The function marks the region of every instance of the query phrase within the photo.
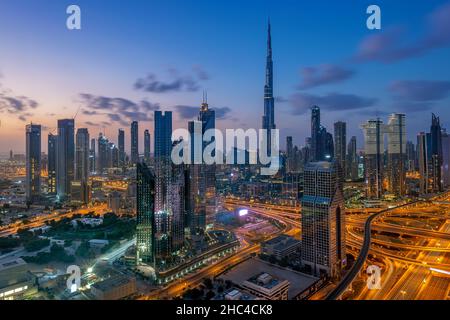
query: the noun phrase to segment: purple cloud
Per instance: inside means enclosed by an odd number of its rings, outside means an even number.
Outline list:
[[[152,114],[154,110],[158,110],[160,108],[159,104],[150,102],[146,100],[143,100],[139,102],[135,102],[124,98],[100,96],[83,93],[80,96],[81,102],[84,105],[83,114],[92,116],[99,115],[106,115],[110,121],[119,123],[122,125],[126,125],[131,121],[135,120],[140,121],[150,121],[153,119]]]
[[[301,89],[308,89],[319,86],[344,81],[350,78],[354,75],[354,71],[343,68],[336,65],[328,64],[324,64],[317,67],[307,67],[302,69],[301,73],[303,80],[299,87]]]
[[[425,81],[427,80],[409,81],[403,80],[401,81],[394,81],[389,87],[390,92],[393,94],[396,99],[400,99],[410,101],[424,102],[427,101],[435,101],[440,100],[445,98],[449,95],[450,91],[450,81]]]
[[[397,26],[382,32],[367,37],[361,42],[354,58],[357,62],[376,61],[386,63],[391,63],[397,61],[422,55],[431,50],[443,47],[450,45],[450,2],[439,7],[426,17],[426,23],[425,32],[423,36],[415,40],[408,42],[403,41],[409,37],[406,30]]]
[[[172,81],[168,82],[163,82],[157,79],[157,78],[154,74],[150,74],[143,78],[139,78],[134,85],[134,89],[146,92],[157,93],[161,93],[185,91],[189,91],[191,92],[198,91],[199,86],[196,80],[189,76],[183,77],[178,77]]]
[[[374,98],[367,98],[351,94],[331,93],[322,96],[302,93],[297,93],[292,95],[290,100],[293,108],[291,113],[294,115],[301,115],[307,113],[313,105],[318,105],[322,110],[331,111],[339,111],[363,109],[374,106],[378,100]]]

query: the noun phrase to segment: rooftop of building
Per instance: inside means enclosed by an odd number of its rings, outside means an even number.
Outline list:
[[[96,289],[104,292],[126,284],[134,280],[130,277],[122,275],[115,275],[111,277],[102,281],[96,283],[91,286]]]
[[[249,282],[264,288],[267,289],[271,289],[275,287],[285,281],[267,273],[268,272],[263,272],[255,275],[247,280],[247,282]]]
[[[304,169],[305,171],[307,170],[311,171],[312,170],[327,171],[333,169],[334,169],[334,162],[326,161],[319,161],[317,162],[310,162],[305,165]]]
[[[290,236],[286,235],[283,234],[276,237],[265,242],[264,241],[264,245],[276,246],[275,247],[275,249],[281,250],[282,249],[289,246],[300,243],[300,241]]]

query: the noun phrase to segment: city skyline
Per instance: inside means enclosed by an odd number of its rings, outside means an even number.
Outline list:
[[[260,7],[242,5],[241,13],[231,12],[237,4],[233,3],[219,17],[253,13],[249,19],[232,26],[225,24],[219,28],[213,40],[201,26],[189,25],[188,30],[169,28],[167,32],[183,45],[203,40],[203,46],[210,49],[196,57],[189,53],[182,57],[173,54],[160,57],[161,53],[173,46],[163,39],[164,34],[137,45],[133,45],[134,61],[130,64],[131,53],[125,54],[122,49],[99,65],[91,68],[91,59],[87,55],[97,56],[101,50],[117,43],[110,41],[98,19],[89,20],[91,15],[100,16],[117,31],[140,27],[142,32],[153,32],[151,18],[131,23],[128,15],[112,24],[115,14],[105,13],[96,5],[80,1],[83,14],[83,29],[74,34],[54,22],[34,21],[41,31],[53,30],[35,41],[36,51],[23,50],[23,44],[4,36],[5,48],[0,55],[0,92],[1,140],[0,153],[5,156],[11,148],[16,154],[25,152],[25,140],[22,133],[25,125],[31,122],[42,124],[42,137],[55,130],[57,119],[72,118],[80,107],[76,122],[76,128],[87,127],[94,138],[105,127],[106,136],[116,143],[118,127],[128,129],[133,119],[141,122],[138,135],[142,139],[145,128],[153,132],[154,126],[152,118],[154,109],[174,112],[174,128],[186,127],[187,121],[196,118],[202,88],[209,91],[210,106],[217,112],[217,128],[250,127],[259,128],[261,124],[261,101],[263,96],[264,72],[261,67],[265,62],[264,52],[267,41],[264,30],[270,15],[274,47],[274,92],[278,127],[281,131],[280,141],[284,141],[286,136],[293,136],[294,144],[300,146],[308,135],[309,109],[315,104],[322,108],[324,127],[331,128],[336,120],[347,121],[347,136],[357,136],[358,149],[363,146],[360,124],[377,115],[384,119],[392,112],[411,114],[407,122],[408,140],[415,141],[415,136],[428,128],[420,122],[433,111],[442,117],[442,128],[446,127],[449,84],[445,76],[449,70],[444,58],[449,52],[447,46],[450,42],[445,24],[450,12],[449,1],[436,1],[408,5],[414,26],[400,19],[400,5],[383,2],[381,7],[390,14],[383,16],[383,27],[381,31],[371,31],[365,28],[365,5],[346,8],[335,16],[324,11],[320,27],[303,13],[308,9],[315,16],[319,11],[315,5],[286,3],[273,9],[269,2],[262,2]],[[192,9],[181,15],[180,19],[194,18],[215,10],[222,5],[195,2]],[[39,5],[30,4],[37,16],[46,9],[47,18],[57,16],[60,5],[45,2]],[[331,24],[340,26],[332,31],[336,36],[354,31],[339,43],[328,35],[326,44],[314,41],[310,35],[326,35]],[[1,20],[5,30],[14,28],[19,36],[26,38],[26,28],[17,26],[17,22],[7,17]],[[19,13],[24,4],[7,3],[2,13],[9,10],[26,19],[27,13]],[[170,1],[166,7],[155,1],[151,12],[167,13],[173,5]],[[120,109],[123,103],[133,102],[134,112]],[[398,48],[390,41],[397,36],[406,43]],[[24,66],[26,61],[36,61],[35,66],[25,73]],[[132,3],[126,12],[134,12],[144,4]],[[66,52],[77,47],[86,49],[85,54]],[[49,34],[55,36],[52,49],[45,49],[49,43]],[[322,52],[329,44],[334,46],[333,54]],[[146,58],[145,53],[149,46],[158,47]],[[104,40],[96,49],[90,45],[100,38]],[[126,41],[118,33],[120,41],[131,45],[135,38]],[[228,53],[227,69],[222,62],[224,53]],[[125,150],[129,154],[130,142],[126,137]],[[404,25],[405,30],[402,38],[399,25]],[[62,65],[71,66],[64,75]],[[66,59],[50,59],[59,54]],[[105,106],[112,107],[112,112],[104,111]],[[443,30],[439,35],[435,32],[439,26]],[[126,77],[113,76],[122,74],[125,67]],[[207,14],[205,25],[212,22]],[[304,27],[309,22],[314,31]],[[385,44],[386,48],[375,47],[381,43]],[[237,30],[241,32],[238,40],[235,36]],[[138,153],[144,152],[142,142]],[[46,151],[46,142],[41,150]],[[285,34],[289,30],[290,40]],[[183,34],[190,31],[188,38]],[[231,46],[232,41],[240,41]],[[41,78],[49,81],[36,81]]]

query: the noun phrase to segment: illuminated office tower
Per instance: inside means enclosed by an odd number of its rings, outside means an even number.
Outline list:
[[[137,204],[136,209],[137,213],[136,228],[136,262],[139,266],[140,263],[154,265],[155,235],[154,213],[155,195],[155,177],[145,163],[137,163],[136,170],[136,175],[137,193],[136,198]]]
[[[33,202],[39,199],[41,191],[41,125],[30,124],[26,126],[26,197],[28,202]]]
[[[286,173],[290,173],[294,171],[295,161],[295,152],[294,152],[292,136],[288,136],[286,139]]]
[[[429,165],[430,191],[434,193],[436,192],[440,192],[443,190],[442,183],[442,163],[443,159],[442,148],[442,131],[440,123],[440,119],[434,114],[432,114],[432,122],[430,130],[429,140]]]
[[[353,181],[357,180],[358,178],[358,163],[357,146],[356,137],[352,136],[348,145],[347,150],[347,159],[348,157],[347,164],[347,177]]]
[[[384,168],[383,164],[384,142],[384,135],[386,131],[386,127],[380,119],[369,120],[364,124],[360,125],[364,132],[365,144],[365,171],[366,179],[367,197],[380,199],[385,189],[383,183],[384,173],[383,175]]]
[[[48,136],[48,169],[47,192],[52,195],[56,194],[56,172],[57,150],[57,136],[50,133]]]
[[[202,127],[200,121],[190,121],[188,124],[188,130],[190,135],[191,151],[191,158],[193,163],[187,166],[187,172],[186,187],[187,191],[186,196],[186,227],[190,235],[201,234],[206,230],[206,187],[204,171],[204,167],[202,164],[198,164],[197,160],[201,161],[201,155],[197,154],[194,154],[194,149],[195,141],[200,139],[202,132]]]
[[[265,76],[264,97],[264,114],[262,118],[262,129],[268,130],[267,131],[268,154],[271,155],[271,130],[276,129],[274,111],[275,105],[274,107],[273,86],[273,64],[272,53],[271,30],[271,26],[269,21],[268,25],[267,46],[266,66],[265,70],[266,72]]]
[[[75,177],[74,184],[72,184],[72,187],[76,186],[76,190],[72,190],[72,201],[75,201],[84,204],[88,203],[90,200],[90,194],[88,182],[89,172],[89,134],[88,129],[84,128],[78,128],[76,135],[76,141],[75,164]]]
[[[335,143],[334,152],[337,163],[341,166],[343,175],[345,177],[347,176],[346,157],[347,140],[346,135],[346,123],[341,121],[334,123],[334,137]]]
[[[184,172],[181,178],[174,170],[171,159],[172,145],[172,112],[166,111],[164,114],[160,111],[155,111],[155,183],[155,234],[155,257],[156,265],[166,262],[182,247],[184,240],[184,210],[180,209],[184,206],[184,189]],[[183,178],[183,181],[178,180]]]
[[[318,161],[322,159],[322,149],[321,138],[320,112],[320,108],[317,106],[313,106],[311,112],[311,155],[310,160],[313,161]]]
[[[125,156],[126,158],[125,149],[125,132],[123,129],[119,129],[118,132],[118,140],[119,158],[119,166],[124,166],[125,164]]]
[[[74,165],[75,153],[74,128],[75,126],[74,119],[63,119],[58,121],[57,158],[56,175],[57,195],[60,200],[65,200],[70,196],[71,190],[71,184],[74,179],[74,173],[75,163]]]
[[[450,136],[447,132],[443,132],[442,135],[442,177],[443,187],[445,188],[449,186],[450,186]]]
[[[406,134],[405,115],[403,114],[396,113],[390,115],[387,127],[388,147],[388,191],[392,194],[399,196],[404,196],[406,193],[406,172],[405,168],[406,158]]]
[[[118,147],[113,143],[110,143],[110,155],[111,159],[110,164],[111,162],[111,168],[118,168],[119,166],[119,156],[120,152]]]
[[[205,192],[204,196],[206,199],[206,225],[211,225],[215,222],[216,206],[216,168],[215,164],[207,165],[209,164],[201,164],[204,177],[205,188]],[[215,129],[215,111],[209,107],[206,96],[203,100],[200,109],[198,120],[202,125],[202,137],[206,132],[206,131]],[[206,142],[202,142],[202,156],[206,146],[210,143]],[[215,149],[212,153],[213,156],[215,156]]]
[[[144,132],[144,161],[146,161],[148,163],[150,161],[151,145],[151,137],[150,133],[148,129],[147,128]]]
[[[131,161],[133,165],[139,162],[139,140],[138,135],[139,137],[138,123],[137,121],[133,121],[131,125]]]
[[[154,134],[155,144],[154,142],[155,150],[155,165],[156,185],[155,208],[155,212],[166,210],[168,205],[168,187],[170,183],[171,173],[171,160],[172,142],[171,138],[172,132],[172,112],[166,111],[164,114],[160,111],[155,111],[155,130]]]
[[[304,193],[302,199],[302,263],[310,267],[313,274],[317,276],[324,275],[328,275],[337,280],[340,276],[342,268],[346,263],[345,234],[345,212],[342,185],[340,180],[339,168],[335,161],[324,161],[320,162],[311,162],[306,165],[304,169]]]
[[[90,174],[94,175],[96,172],[96,155],[95,146],[96,142],[95,138],[92,138],[90,142],[89,157],[89,168]]]
[[[104,170],[108,168],[109,166],[109,148],[110,148],[108,139],[101,133],[99,133],[99,136],[97,140],[98,145],[97,152],[97,161],[96,165],[98,174],[102,174]]]
[[[417,145],[418,163],[420,179],[419,181],[420,187],[420,193],[423,194],[428,193],[429,187],[429,167],[428,162],[429,164],[428,157],[428,134],[422,132],[417,135]]]
[[[406,146],[406,170],[410,172],[411,172],[415,171],[418,164],[417,163],[417,155],[415,146],[413,142],[411,141],[407,141]]]

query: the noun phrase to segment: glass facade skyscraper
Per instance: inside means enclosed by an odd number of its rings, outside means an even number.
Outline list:
[[[385,189],[383,182],[384,176],[384,163],[383,159],[384,149],[384,135],[387,129],[387,128],[379,118],[375,120],[370,120],[366,123],[360,126],[363,129],[365,141],[365,166],[367,197],[380,199]]]
[[[72,199],[80,202],[84,204],[88,203],[90,200],[90,195],[88,183],[89,171],[89,134],[88,129],[84,128],[78,128],[76,135],[76,150],[75,159],[76,157],[75,166],[75,180],[79,185],[79,192],[75,200],[72,192]]]
[[[151,137],[150,133],[148,129],[147,128],[144,132],[144,160],[147,162],[151,161],[150,160],[150,155],[151,141]]]
[[[53,134],[50,133],[48,136],[48,170],[47,189],[47,193],[50,194],[56,194],[56,173],[57,151],[57,136]]]
[[[27,201],[32,202],[39,199],[41,191],[41,125],[30,124],[26,126],[26,195]]]
[[[155,177],[145,163],[137,163],[136,168],[136,179],[137,189],[136,200],[137,204],[136,209],[137,213],[136,228],[136,262],[138,265],[143,263],[152,265],[154,264],[155,236],[154,208],[155,202]]]
[[[406,160],[406,132],[405,115],[396,113],[390,116],[389,119],[387,128],[388,144],[388,191],[392,194],[399,196],[404,196],[406,193],[406,172],[405,168]]]
[[[118,140],[119,158],[119,166],[124,166],[125,164],[125,157],[126,159],[125,150],[125,132],[123,129],[119,129],[118,132]]]
[[[336,162],[340,165],[342,169],[343,175],[345,177],[347,176],[346,157],[347,140],[346,133],[347,129],[346,127],[346,123],[341,121],[337,121],[339,122],[334,123],[334,151]]]
[[[131,160],[132,164],[136,164],[139,160],[139,135],[138,122],[134,120],[131,124]]]
[[[345,230],[345,211],[342,184],[340,180],[339,168],[336,162],[311,162],[306,165],[304,169],[304,194],[302,200],[302,263],[310,267],[313,274],[317,276],[324,275],[328,275],[334,278],[339,278],[341,273],[342,268],[346,263]]]
[[[63,119],[58,121],[57,165],[57,172],[56,176],[57,186],[57,194],[60,200],[67,199],[70,195],[71,184],[74,179],[74,170],[75,166],[74,162],[75,154],[74,128],[75,126],[74,119]]]

